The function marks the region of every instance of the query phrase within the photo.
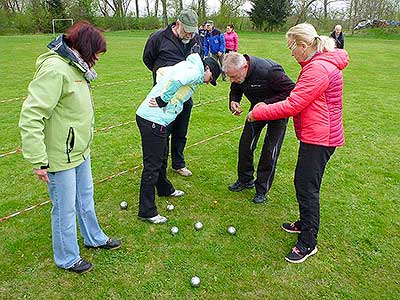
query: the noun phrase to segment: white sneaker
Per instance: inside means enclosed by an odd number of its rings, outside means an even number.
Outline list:
[[[186,177],[192,176],[192,172],[186,167],[184,167],[180,169],[172,169],[180,175]]]
[[[184,195],[184,192],[180,190],[176,190],[171,194],[168,196],[173,197],[180,197]]]
[[[147,221],[153,224],[162,224],[166,223],[168,219],[165,217],[158,214],[159,215],[153,216],[155,217],[148,218],[138,217],[139,219],[143,221]]]

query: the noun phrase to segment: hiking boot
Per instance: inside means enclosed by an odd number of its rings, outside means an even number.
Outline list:
[[[305,248],[296,246],[294,247],[293,247],[290,253],[289,253],[285,256],[285,260],[292,263],[301,263],[305,261],[306,259],[312,255],[316,254],[318,250],[316,246],[313,248]]]
[[[184,194],[184,192],[180,190],[176,190],[171,194],[168,196],[173,197],[182,197]]]
[[[81,258],[78,262],[77,262],[71,267],[66,270],[68,270],[76,273],[81,274],[91,271],[93,269],[93,265],[89,262],[86,261]]]
[[[266,200],[266,195],[264,194],[259,194],[257,193],[253,199],[253,203],[258,204],[263,204]]]
[[[282,226],[283,230],[284,230],[289,233],[301,233],[301,232],[300,228],[295,225],[297,223],[295,222],[291,223],[283,223]]]
[[[239,192],[243,190],[244,189],[250,189],[254,187],[254,183],[255,182],[251,181],[247,183],[243,183],[238,180],[236,182],[229,185],[228,189],[233,192]]]
[[[153,217],[147,218],[141,217],[139,216],[138,218],[143,221],[147,221],[153,224],[162,224],[166,223],[168,219],[165,217],[158,214],[159,215],[157,215]]]
[[[98,246],[93,246],[85,245],[86,248],[99,249],[105,249],[109,250],[116,249],[120,248],[122,243],[121,242],[121,241],[116,239],[108,238],[108,241],[107,239],[106,244]]]
[[[173,169],[175,172],[182,176],[187,177],[192,176],[192,172],[186,167],[182,167],[184,168],[177,169]]]

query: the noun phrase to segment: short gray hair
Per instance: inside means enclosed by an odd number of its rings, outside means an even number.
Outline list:
[[[241,54],[237,52],[230,52],[224,56],[224,58],[222,66],[222,71],[226,73],[226,72],[228,68],[233,68],[237,70],[241,68],[245,65],[247,64],[247,62],[244,56]]]

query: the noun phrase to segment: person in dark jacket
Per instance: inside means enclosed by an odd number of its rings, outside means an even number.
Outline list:
[[[185,60],[188,55],[192,53],[198,53],[203,57],[201,37],[197,34],[198,24],[198,17],[196,12],[190,9],[183,9],[177,20],[166,28],[158,31],[151,34],[146,43],[143,54],[143,62],[153,74],[153,84],[156,85],[156,73],[159,68],[173,65]],[[172,168],[179,174],[183,176],[191,176],[192,172],[187,168],[184,156],[184,150],[187,139],[186,137],[188,129],[191,112],[193,105],[193,101],[191,97],[185,104],[182,111],[172,124],[168,128],[168,136],[171,135],[171,146]]]
[[[340,25],[336,25],[333,32],[331,33],[330,37],[331,37],[335,40],[336,48],[340,49],[344,49],[344,35],[342,31],[342,26]]]
[[[239,192],[245,189],[256,188],[256,193],[253,202],[257,204],[265,202],[267,193],[271,187],[274,177],[276,165],[287,126],[287,117],[272,121],[263,121],[251,123],[246,121],[239,143],[238,164],[238,177],[237,181],[229,185],[229,190],[235,192]],[[258,103],[263,102],[268,104],[278,102],[286,99],[295,85],[291,79],[286,75],[284,69],[278,64],[272,60],[245,55],[240,54],[236,52],[227,53],[223,62],[223,69],[230,78],[231,84],[229,97],[230,105],[230,109],[233,115],[239,116],[242,111],[240,102],[244,94],[251,103],[250,110]],[[255,149],[262,130],[267,124],[267,129],[257,169],[257,178],[254,182],[254,167],[253,158]]]

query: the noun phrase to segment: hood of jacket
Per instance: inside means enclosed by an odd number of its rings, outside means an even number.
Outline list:
[[[339,70],[343,70],[347,66],[349,62],[349,58],[348,54],[346,50],[340,49],[335,49],[335,50],[328,52],[317,53],[314,57],[307,61],[299,63],[302,67],[306,66],[309,63],[318,60],[327,62],[332,64],[336,66]]]
[[[71,48],[67,45],[64,39],[64,35],[61,35],[49,43],[47,47],[51,50],[39,56],[36,62],[36,68],[39,68],[45,60],[49,58],[57,55],[62,57],[66,62],[71,63],[84,73],[88,71],[86,67],[84,65],[80,64],[74,53]]]

